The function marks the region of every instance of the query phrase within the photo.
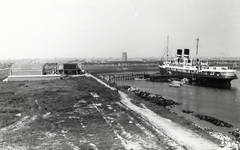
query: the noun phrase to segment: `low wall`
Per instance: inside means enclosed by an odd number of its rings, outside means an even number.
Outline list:
[[[13,76],[17,75],[15,76],[20,75],[43,75],[42,70],[22,70],[18,69],[20,70],[14,69],[15,70],[12,69],[11,71],[11,75],[15,75]]]
[[[15,76],[8,76],[8,81],[30,81],[43,80],[47,80],[60,79],[60,75],[19,75]]]

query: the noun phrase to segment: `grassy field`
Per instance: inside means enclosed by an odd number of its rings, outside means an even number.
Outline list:
[[[73,78],[62,80],[45,81],[23,82],[9,82],[0,84],[1,91],[0,95],[0,149],[10,148],[15,149],[82,149],[126,149],[128,145],[136,146],[140,146],[144,149],[149,148],[154,149],[164,146],[163,142],[159,142],[157,137],[148,138],[144,129],[145,123],[140,120],[134,113],[119,104],[120,98],[117,91],[113,91],[105,87],[92,78],[81,77],[79,78]],[[145,143],[152,143],[150,145]],[[150,132],[148,134],[154,134]]]
[[[169,136],[158,134],[155,129],[134,112],[121,104],[120,100],[120,96],[116,90],[111,90],[100,84],[94,79],[83,76],[83,77],[63,79],[63,80],[20,82],[0,82],[0,149],[40,149],[38,150],[47,149],[136,149],[175,149]],[[117,87],[129,95],[133,99],[132,103],[139,106],[142,103],[161,116],[168,118],[186,127],[191,129],[212,141],[219,143],[220,141],[215,139],[208,135],[205,131],[195,127],[188,121],[183,118],[178,116],[167,109],[144,100],[129,92],[121,87]]]

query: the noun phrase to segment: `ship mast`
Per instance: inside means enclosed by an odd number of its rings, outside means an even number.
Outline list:
[[[166,48],[167,54],[167,61],[168,63],[168,59],[169,53],[168,55],[169,47],[168,49],[169,41],[169,35],[167,38],[167,50]]]

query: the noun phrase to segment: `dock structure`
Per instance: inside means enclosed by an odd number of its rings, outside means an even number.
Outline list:
[[[112,82],[118,81],[131,80],[135,80],[133,79],[138,78],[145,79],[149,77],[149,74],[145,73],[137,73],[131,72],[133,73],[106,73],[98,74],[98,76],[105,80]]]
[[[131,72],[127,73],[104,73],[98,74],[96,75],[103,79],[111,82],[120,81],[131,80],[135,80],[135,78],[142,79],[147,79],[148,81],[157,82],[165,82],[172,78],[176,78],[179,76],[173,75],[169,75],[155,74],[151,74],[138,72],[134,72],[130,73]]]
[[[150,81],[155,82],[163,82],[167,81],[172,78],[176,78],[179,76],[174,75],[165,74],[167,75],[158,74],[151,74],[153,75],[149,75],[149,77]]]

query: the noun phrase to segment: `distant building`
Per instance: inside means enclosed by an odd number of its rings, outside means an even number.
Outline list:
[[[61,63],[63,64],[59,64],[58,68],[58,72],[59,74],[72,75],[82,74],[83,73],[81,69],[80,68],[79,64],[77,63]]]
[[[45,63],[43,66],[43,74],[46,75],[58,73],[57,72],[58,63]]]
[[[42,75],[43,73],[43,63],[29,62],[25,63],[14,63],[11,67],[11,75]]]
[[[122,55],[122,61],[127,61],[127,52],[123,52]]]

